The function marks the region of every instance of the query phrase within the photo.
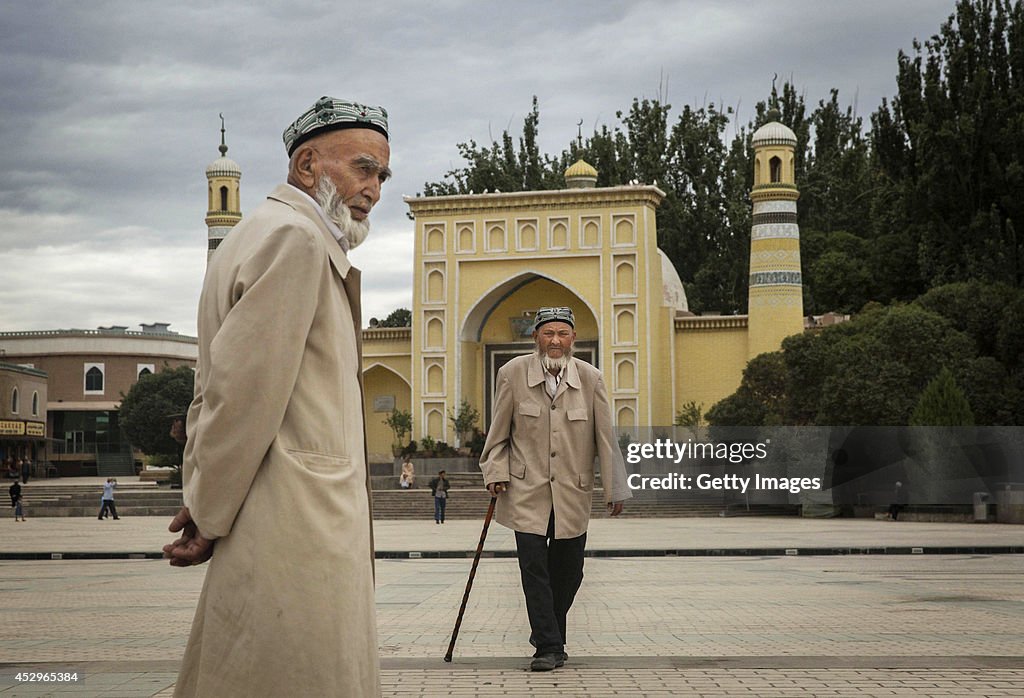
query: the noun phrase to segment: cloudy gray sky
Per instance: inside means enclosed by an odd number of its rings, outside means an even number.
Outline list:
[[[242,166],[242,213],[252,209],[284,176],[286,159],[280,136],[284,127],[323,94],[384,105],[390,114],[393,177],[372,217],[374,233],[351,257],[364,271],[364,320],[411,304],[412,230],[402,199],[459,163],[455,144],[471,138],[484,143],[510,125],[517,132],[535,94],[540,101],[542,149],[560,153],[583,118],[585,134],[600,124],[616,125],[615,111],[627,108],[633,97],[656,97],[661,83],[675,108],[712,102],[738,106],[740,125],[750,120],[754,104],[768,95],[773,73],[792,79],[812,107],[833,88],[865,118],[895,89],[896,52],[934,34],[953,9],[953,0],[796,1],[492,2],[457,0],[422,2],[138,2],[50,2],[38,0],[0,6],[0,223],[0,331],[170,322],[175,330],[194,334],[196,306],[206,263],[205,166],[218,155],[220,111],[227,117],[229,155]]]

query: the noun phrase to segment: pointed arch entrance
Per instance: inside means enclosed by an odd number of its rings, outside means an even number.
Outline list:
[[[384,421],[390,414],[392,410],[407,411],[411,410],[411,387],[406,379],[392,367],[379,362],[375,362],[363,370],[365,428],[368,454],[371,462],[390,462],[393,457],[394,434]]]

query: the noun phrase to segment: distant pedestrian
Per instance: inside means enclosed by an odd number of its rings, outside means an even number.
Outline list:
[[[414,485],[415,479],[415,468],[410,456],[406,455],[403,462],[400,478],[400,487],[403,489],[409,489]]]
[[[16,523],[20,519],[21,521],[25,521],[23,509],[23,500],[21,492],[21,485],[16,481],[9,487],[9,492],[11,499],[12,506],[14,509]]]
[[[445,514],[446,504],[450,487],[450,482],[446,479],[446,470],[441,470],[436,478],[432,479],[429,484],[434,499],[435,509],[435,524],[443,524],[445,521]]]
[[[105,518],[108,511],[112,515],[114,520],[119,520],[114,500],[114,491],[117,486],[117,481],[114,477],[109,477],[103,487],[103,491],[101,508],[98,517],[101,520]]]
[[[897,481],[895,485],[892,502],[889,508],[889,516],[892,521],[897,521],[899,513],[907,505],[907,495],[904,487],[901,481]]]
[[[32,463],[31,459],[26,459],[22,462],[21,469],[21,476],[23,484],[27,484],[31,473],[32,467]]]

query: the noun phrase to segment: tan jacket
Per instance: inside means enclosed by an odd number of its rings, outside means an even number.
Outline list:
[[[294,189],[283,185],[232,230],[210,260],[199,307],[199,351],[195,398],[188,413],[188,442],[185,454],[185,501],[202,534],[216,539],[175,692],[180,696],[380,695],[374,599],[372,530],[361,387],[359,276],[310,203]]]
[[[550,512],[554,511],[556,539],[577,537],[586,531],[590,518],[595,456],[599,458],[606,503],[631,499],[625,468],[612,425],[610,408],[600,370],[575,358],[567,365],[553,401],[545,390],[544,370],[536,353],[512,359],[498,371],[492,418],[481,459],[485,484],[509,481],[508,491],[498,497],[495,518],[501,524],[516,531],[544,535],[547,530]]]

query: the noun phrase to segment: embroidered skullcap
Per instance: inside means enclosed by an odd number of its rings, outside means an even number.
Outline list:
[[[574,317],[571,307],[543,307],[538,310],[535,317],[534,328],[535,332],[543,325],[550,322],[564,322],[575,328]]]
[[[387,111],[382,107],[365,105],[345,100],[324,96],[284,130],[283,138],[289,158],[301,144],[316,135],[332,130],[348,128],[365,128],[377,131],[388,138]]]

